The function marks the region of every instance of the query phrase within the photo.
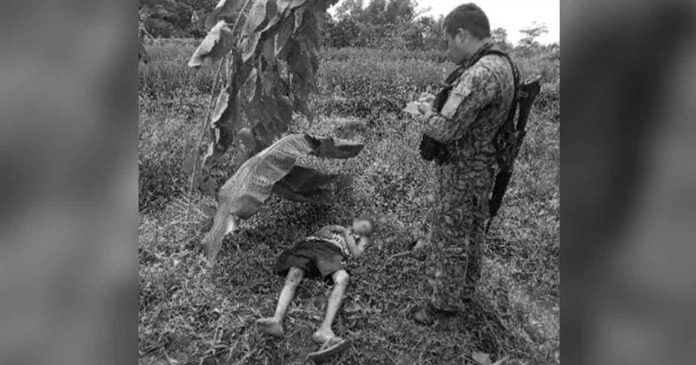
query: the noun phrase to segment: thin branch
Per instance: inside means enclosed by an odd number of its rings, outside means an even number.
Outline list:
[[[195,181],[198,173],[199,167],[202,163],[198,163],[198,155],[200,147],[203,143],[206,134],[206,130],[213,111],[217,85],[223,66],[226,63],[227,55],[224,60],[220,63],[213,81],[207,114],[202,124],[198,143],[194,147],[193,155],[195,159],[192,173],[189,180],[188,195],[187,193],[188,201],[186,215],[186,221],[188,221],[191,208],[192,194]]]

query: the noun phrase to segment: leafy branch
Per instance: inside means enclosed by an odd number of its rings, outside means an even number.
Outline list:
[[[225,86],[220,91],[213,111],[206,126],[209,139],[208,148],[202,151],[200,143],[196,149],[196,156],[204,151],[202,158],[194,165],[192,179],[199,187],[203,177],[197,176],[198,165],[204,178],[236,140],[242,143],[247,159],[269,146],[287,130],[292,120],[293,113],[301,113],[313,120],[313,114],[308,105],[309,94],[317,90],[315,76],[319,63],[319,23],[329,6],[335,4],[338,0],[221,0],[206,19],[207,35],[189,60],[188,65],[195,68],[207,66],[229,56],[230,60],[226,73],[230,75]]]

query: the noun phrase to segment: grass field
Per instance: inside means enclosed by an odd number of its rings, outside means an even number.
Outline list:
[[[313,123],[297,116],[291,131],[350,138],[366,141],[366,148],[357,158],[343,161],[308,161],[328,171],[345,173],[353,178],[331,187],[337,200],[332,206],[317,206],[272,199],[261,213],[244,223],[241,233],[226,239],[214,270],[206,270],[198,243],[211,224],[199,208],[213,201],[195,192],[188,215],[188,182],[181,166],[199,138],[209,104],[214,69],[191,70],[185,66],[195,46],[191,40],[157,40],[148,47],[151,63],[140,66],[140,129],[139,152],[140,185],[139,260],[139,344],[140,364],[302,364],[307,353],[317,349],[309,337],[320,324],[330,287],[317,281],[303,281],[285,321],[286,339],[268,339],[257,332],[254,321],[273,312],[283,280],[271,272],[275,258],[296,239],[329,223],[348,224],[354,216],[366,211],[379,219],[374,244],[359,263],[353,263],[347,298],[335,325],[336,333],[353,341],[352,349],[328,362],[334,364],[472,364],[475,352],[490,354],[493,361],[508,357],[504,364],[547,364],[559,362],[559,77],[557,55],[534,51],[528,56],[513,53],[525,75],[535,71],[544,75],[543,89],[529,121],[528,134],[502,209],[491,230],[485,252],[485,266],[474,305],[466,317],[444,320],[431,327],[418,326],[408,316],[423,298],[422,259],[406,253],[413,244],[431,198],[434,168],[418,155],[420,127],[398,111],[421,91],[435,90],[452,67],[441,54],[432,54],[350,49],[324,51],[319,77],[320,93],[312,102],[320,117]],[[215,173],[221,180],[231,175],[240,162],[232,150],[223,168]]]

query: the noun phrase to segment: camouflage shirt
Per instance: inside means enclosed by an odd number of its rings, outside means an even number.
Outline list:
[[[461,161],[480,162],[490,166],[490,161],[495,161],[495,147],[494,140],[497,132],[507,116],[511,105],[514,92],[513,75],[509,62],[503,57],[496,55],[485,55],[465,70],[455,82],[447,100],[444,104],[440,113],[433,112],[427,117],[425,133],[434,139],[447,145],[448,151],[454,160]],[[475,60],[479,58],[479,54],[490,48],[491,44],[486,44],[469,59]]]
[[[455,81],[448,97],[439,113],[433,112],[425,116],[425,133],[434,139],[445,144],[450,157],[448,164],[438,165],[436,201],[432,211],[431,222],[430,243],[427,247],[426,272],[430,289],[429,297],[432,305],[443,310],[463,310],[464,303],[473,292],[480,275],[480,265],[485,235],[484,227],[488,214],[488,199],[493,186],[496,167],[496,139],[498,130],[505,121],[511,106],[514,93],[514,78],[512,69],[507,59],[498,55],[485,55],[469,66]],[[491,44],[487,44],[469,59],[476,60]]]

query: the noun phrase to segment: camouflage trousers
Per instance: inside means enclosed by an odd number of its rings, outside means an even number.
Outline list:
[[[487,174],[475,176],[470,174],[461,176],[444,176],[441,181],[431,218],[430,242],[426,249],[425,268],[429,291],[428,295],[430,303],[437,309],[448,311],[463,311],[467,300],[474,294],[476,285],[480,277],[482,254],[485,242],[485,223],[488,216],[488,201],[492,180]]]

